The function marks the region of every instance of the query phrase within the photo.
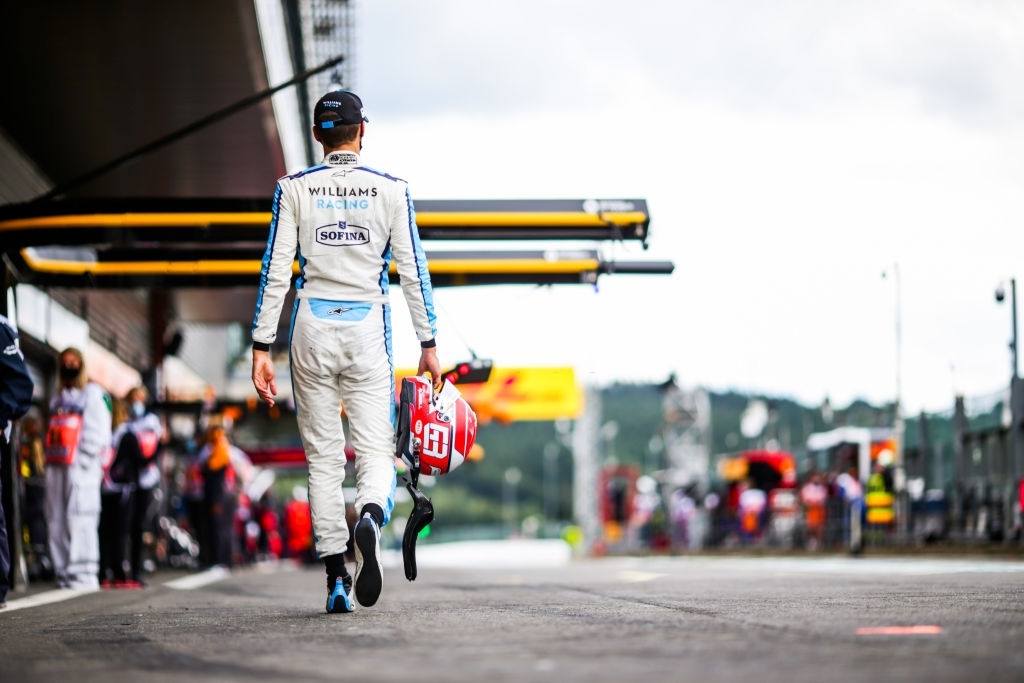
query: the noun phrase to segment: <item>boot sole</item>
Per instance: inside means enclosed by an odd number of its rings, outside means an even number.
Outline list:
[[[371,524],[363,524],[361,520],[355,529],[355,546],[357,565],[357,571],[355,579],[355,595],[358,602],[365,607],[373,606],[379,598],[382,588],[382,570],[377,553],[377,537]]]

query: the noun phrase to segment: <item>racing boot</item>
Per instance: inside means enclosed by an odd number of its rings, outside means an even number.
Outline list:
[[[354,541],[356,560],[355,585],[355,597],[361,605],[369,607],[376,603],[381,593],[383,578],[380,554],[380,528],[376,519],[370,512],[364,510],[362,517],[356,525],[354,531]]]
[[[346,575],[342,577],[328,577],[328,595],[326,605],[326,613],[348,613],[354,611],[354,604],[352,598],[352,591],[353,581],[351,575]]]

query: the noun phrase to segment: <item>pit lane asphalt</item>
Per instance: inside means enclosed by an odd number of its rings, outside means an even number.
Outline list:
[[[254,680],[443,681],[733,681],[1024,680],[1024,563],[988,560],[697,557],[589,560],[546,569],[456,571],[422,568],[420,580],[408,584],[398,568],[386,571],[385,592],[377,606],[348,615],[323,615],[323,578],[319,569],[244,570],[207,586],[181,591],[158,585],[144,591],[94,593],[59,603],[0,614],[0,679],[4,681]],[[859,626],[939,625],[940,635],[857,636]]]

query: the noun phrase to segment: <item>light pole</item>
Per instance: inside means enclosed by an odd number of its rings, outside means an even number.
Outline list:
[[[1019,346],[1016,283],[1015,278],[1009,278],[1011,318],[1011,340],[1009,346],[1011,353],[1010,408],[1011,417],[1009,434],[1010,462],[1012,477],[1008,483],[1007,502],[1010,506],[1014,500],[1018,482],[1024,470],[1024,456],[1022,446],[1021,423],[1024,418],[1021,407],[1024,401],[1020,394],[1024,389],[1019,378]],[[1005,300],[1006,293],[1002,282],[997,287],[995,293],[996,302],[1000,304]],[[1020,500],[1015,508],[1009,511],[1011,520],[1020,512]],[[1015,519],[1015,526],[1020,524],[1020,519]]]
[[[891,276],[894,288],[894,322],[895,344],[895,402],[896,422],[898,426],[902,416],[902,300],[900,271],[898,262],[894,262],[889,270],[883,271],[882,275],[883,279],[887,279]]]
[[[894,290],[895,377],[894,429],[896,450],[895,459],[894,485],[897,502],[897,515],[898,531],[901,539],[905,539],[909,529],[909,504],[904,493],[905,485],[905,475],[903,451],[904,437],[904,423],[902,411],[902,298],[899,262],[894,262],[890,270],[882,272],[885,279],[891,274]]]
[[[1010,288],[1011,330],[1011,340],[1009,346],[1011,353],[1011,378],[1016,379],[1019,375],[1019,362],[1018,353],[1019,349],[1018,340],[1018,326],[1017,307],[1016,284],[1015,278],[1010,278],[1009,282]],[[1003,283],[999,283],[995,292],[995,296],[996,302],[1001,304],[1004,301],[1006,294]]]
[[[558,466],[557,459],[561,449],[558,444],[552,441],[545,445],[543,451],[544,478],[543,485],[543,501],[544,517],[546,522],[556,522],[559,487],[558,482]]]
[[[521,480],[522,474],[520,470],[516,467],[510,467],[504,471],[504,499],[505,515],[509,528],[510,535],[514,535],[518,524],[517,495],[517,487]]]

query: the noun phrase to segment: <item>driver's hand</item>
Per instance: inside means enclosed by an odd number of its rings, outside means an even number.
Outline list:
[[[441,382],[441,372],[436,347],[422,349],[417,372],[418,376],[428,372],[432,376],[432,381],[435,387]]]
[[[275,406],[275,398],[277,390],[273,363],[269,352],[253,349],[252,379],[253,384],[261,399],[271,406]]]

